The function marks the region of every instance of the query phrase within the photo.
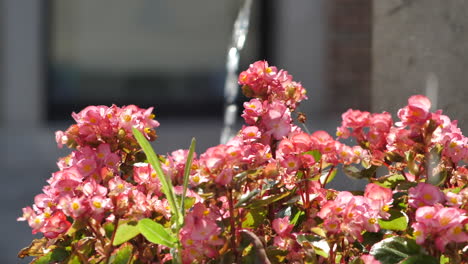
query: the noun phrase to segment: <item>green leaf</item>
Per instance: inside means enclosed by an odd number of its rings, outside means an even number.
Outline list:
[[[150,219],[146,218],[142,219],[138,222],[138,227],[142,235],[149,241],[155,244],[159,244],[167,246],[174,249],[177,239],[172,235],[160,224]]]
[[[295,226],[297,225],[297,224],[301,219],[305,217],[305,212],[303,211],[298,211],[291,220],[290,223]]]
[[[173,188],[171,179],[166,176],[163,171],[159,160],[153,149],[148,141],[140,131],[133,127],[132,130],[135,137],[137,141],[145,153],[149,162],[155,170],[160,181],[162,186],[162,190],[167,198],[171,211],[175,221],[173,222],[180,224],[179,219],[180,218],[179,214],[180,212],[176,203],[176,199]]]
[[[128,264],[130,261],[132,257],[133,250],[133,246],[129,243],[126,243],[113,252],[110,258],[109,263],[118,264]]]
[[[386,153],[386,157],[389,161],[396,162],[401,162],[405,160],[405,158],[400,155],[396,152],[388,152]]]
[[[196,198],[194,197],[185,197],[185,201],[184,205],[185,209],[186,210],[190,209],[195,203],[196,202]]]
[[[324,240],[323,238],[317,236],[304,234],[300,234],[299,236],[298,234],[296,241],[304,247],[311,247],[314,249],[314,253],[321,256],[325,258],[329,258],[330,247],[328,243],[325,238]]]
[[[69,255],[69,252],[67,251],[63,248],[55,248],[54,250],[45,255],[38,258],[31,262],[31,264],[47,264],[52,263],[61,262],[66,259]]]
[[[399,183],[407,181],[403,175],[399,174],[391,174],[393,175],[388,175],[377,178],[378,179],[372,182],[380,186],[388,188],[395,188]]]
[[[448,172],[445,169],[440,172],[430,176],[427,181],[427,183],[429,183],[435,186],[440,186],[445,183],[446,180],[448,176]]]
[[[398,210],[394,209],[390,209],[389,212],[391,216],[390,216],[388,220],[380,219],[378,221],[381,228],[384,229],[398,231],[403,231],[407,229],[408,223],[408,217],[402,212]]]
[[[126,222],[128,221],[120,221],[116,231],[115,236],[113,242],[113,246],[117,246],[135,237],[140,234],[140,231],[138,226],[138,222],[134,221]]]
[[[68,260],[66,263],[69,264],[80,264],[83,262],[81,262],[79,257],[76,255],[72,255]]]
[[[320,236],[325,238],[327,237],[326,234],[325,230],[321,229],[323,228],[317,227],[313,227],[312,226],[311,231]]]
[[[442,255],[440,257],[440,264],[449,264],[450,262],[450,258],[446,257],[448,256]]]
[[[422,254],[420,255],[411,256],[399,263],[402,264],[423,264],[421,263],[428,264],[439,264],[439,261],[435,258],[431,256]]]
[[[263,210],[259,208],[258,210],[257,208],[254,210],[252,210],[247,213],[244,220],[242,222],[242,227],[245,228],[255,228],[259,226],[259,225],[263,223],[266,216],[266,211],[264,207]]]
[[[74,220],[72,225],[68,230],[66,234],[70,236],[72,236],[78,231],[82,229],[86,226],[86,223],[84,221],[80,220]]]
[[[363,260],[359,257],[354,258],[351,262],[348,263],[351,264],[365,264]]]
[[[369,247],[379,242],[383,239],[384,235],[384,230],[382,230],[378,232],[365,232],[363,235],[363,240],[362,244]]]
[[[330,248],[326,240],[324,240],[326,239],[314,242],[312,242],[312,243],[315,253],[316,254],[321,256],[325,258],[329,258]]]
[[[397,263],[410,257],[423,254],[423,250],[414,240],[406,238],[400,237],[392,237],[383,240],[371,247],[370,254],[372,255],[383,264],[392,264]]]
[[[240,207],[246,203],[250,202],[249,201],[260,193],[260,191],[259,189],[255,189],[251,191],[242,195],[237,203],[236,202],[235,208],[236,208]]]
[[[367,169],[360,169],[355,166],[351,165],[344,165],[343,168],[343,172],[347,175],[352,178],[358,179],[362,179],[371,178],[374,174],[378,167],[374,165],[373,165]]]
[[[309,155],[313,156],[313,157],[315,161],[316,162],[317,162],[321,159],[322,155],[319,150],[311,150],[313,151],[308,151],[301,154],[305,155]]]
[[[298,234],[296,240],[297,242],[302,245],[307,244],[312,244],[314,242],[321,241],[322,239],[323,238],[314,235],[306,234]]]
[[[289,196],[292,193],[290,192],[284,192],[276,195],[272,195],[264,198],[260,200],[255,200],[246,207],[250,207],[249,208],[265,206],[280,200],[285,198]]]
[[[113,223],[111,222],[107,222],[103,224],[103,227],[105,231],[106,237],[110,239],[111,238],[113,233],[115,229],[115,227]]]
[[[189,150],[189,151],[185,165],[184,171],[183,186],[183,191],[181,199],[180,209],[180,213],[181,217],[179,219],[179,224],[182,225],[184,220],[185,211],[185,207],[184,203],[185,203],[186,192],[188,187],[189,177],[192,165],[194,152],[196,144],[196,142],[195,138],[192,138],[191,144]]]
[[[330,169],[329,169],[322,171],[322,173],[320,177],[320,182],[322,185],[330,182],[334,179],[337,173],[337,169],[333,167],[332,168],[330,172]]]

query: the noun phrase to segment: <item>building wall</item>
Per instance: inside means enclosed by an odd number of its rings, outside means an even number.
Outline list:
[[[333,102],[329,109],[336,112],[343,112],[350,108],[365,110],[369,109],[371,103],[370,88],[372,34],[372,4],[377,1],[367,0],[332,0],[327,2],[326,10],[328,14],[327,22],[327,44],[326,51],[327,55],[326,66],[326,77],[331,101]]]
[[[426,94],[431,98],[436,109],[442,109],[450,118],[459,120],[459,126],[466,135],[468,131],[468,85],[468,1],[460,0],[443,1],[437,0],[414,1],[390,0],[388,1],[374,1],[373,14],[373,28],[372,39],[373,45],[372,62],[373,66],[372,85],[372,107],[374,111],[381,111],[386,110],[395,113],[397,109],[405,105],[408,97],[414,94]]]

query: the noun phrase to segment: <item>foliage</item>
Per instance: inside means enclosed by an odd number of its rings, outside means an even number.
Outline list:
[[[58,130],[56,137],[59,146],[65,145],[73,149],[72,153],[58,161],[59,170],[52,175],[42,193],[36,196],[32,207],[25,207],[19,220],[27,221],[34,233],[42,233],[43,237],[35,240],[19,253],[19,257],[33,256],[33,263],[302,263],[463,263],[468,257],[468,198],[467,139],[453,121],[439,111],[430,112],[430,100],[420,94],[410,97],[407,105],[398,111],[399,122],[394,122],[389,113],[372,113],[349,109],[344,115],[335,139],[325,131],[305,132],[292,120],[299,102],[306,98],[305,89],[285,71],[259,60],[239,75],[239,82],[245,95],[252,99],[244,104],[243,117],[246,123],[234,138],[226,144],[211,147],[198,157],[195,151],[195,139],[188,150],[178,150],[166,155],[156,155],[149,142],[156,139],[156,129],[159,125],[150,109],[141,109],[133,105],[124,107],[91,106],[72,116],[77,123],[64,132]],[[334,179],[339,169],[352,178],[365,179],[369,182],[364,191],[337,191],[326,187]],[[351,147],[339,141],[351,137],[357,144]],[[305,120],[301,112],[300,123]]]

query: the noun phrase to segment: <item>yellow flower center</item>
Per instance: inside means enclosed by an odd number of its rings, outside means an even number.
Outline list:
[[[196,175],[192,178],[195,183],[198,183],[200,181],[200,177],[197,175]]]
[[[429,201],[430,200],[432,200],[432,198],[433,198],[431,194],[427,193],[426,192],[423,196],[423,200],[424,199]]]
[[[456,226],[453,230],[454,231],[452,231],[454,235],[457,235],[461,233],[462,231],[461,227],[460,226]]]
[[[78,203],[74,202],[73,204],[72,202],[72,206],[73,210],[78,210],[80,207]]]
[[[85,164],[83,167],[83,169],[85,172],[89,172],[93,169],[92,168],[89,164]]]
[[[432,219],[433,218],[433,214],[428,213],[429,214],[427,214],[423,217],[426,219]]]
[[[383,211],[388,212],[390,209],[389,205],[384,205],[382,208]]]
[[[439,223],[443,226],[446,226],[450,223],[451,219],[447,217],[442,217],[439,222],[441,222]]]
[[[97,201],[93,201],[93,203],[94,207],[98,208],[98,209],[102,207],[102,204],[101,203]]]

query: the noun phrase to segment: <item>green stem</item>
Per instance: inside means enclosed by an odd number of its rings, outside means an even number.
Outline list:
[[[227,195],[229,207],[230,217],[231,237],[231,245],[233,254],[235,257],[235,262],[240,264],[239,260],[239,256],[237,248],[236,237],[236,229],[234,215],[234,207],[232,194],[232,190],[229,188],[227,188]]]

